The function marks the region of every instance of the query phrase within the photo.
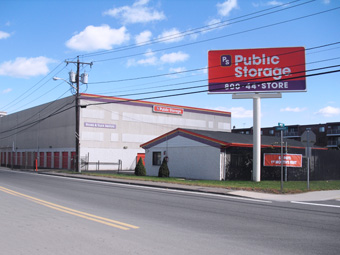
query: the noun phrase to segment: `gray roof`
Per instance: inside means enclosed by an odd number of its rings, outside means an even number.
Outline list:
[[[190,129],[181,129],[187,131],[201,135],[210,138],[224,142],[229,143],[244,144],[253,145],[253,135],[247,134],[243,134],[227,132],[215,131],[200,130]],[[261,135],[261,144],[264,145],[280,145],[280,137],[271,136],[267,136]],[[284,141],[287,141],[288,146],[297,147],[306,147],[299,141],[298,141],[291,139],[284,139]]]

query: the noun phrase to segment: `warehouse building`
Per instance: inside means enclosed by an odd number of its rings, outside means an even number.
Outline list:
[[[81,94],[79,101],[80,109],[79,126],[79,140],[80,170],[103,170],[114,169],[129,170],[134,169],[138,155],[142,157],[144,152],[140,145],[176,128],[186,128],[202,130],[231,132],[231,113],[227,112],[183,106],[173,105],[88,94]],[[3,115],[0,119],[0,161],[3,166],[22,168],[52,168],[73,169],[75,153],[75,97],[71,96],[9,115]]]

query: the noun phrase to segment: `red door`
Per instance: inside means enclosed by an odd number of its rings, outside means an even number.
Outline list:
[[[39,155],[40,158],[39,163],[40,168],[41,167],[45,167],[44,162],[44,157],[45,153],[44,152],[40,152]]]
[[[68,152],[62,152],[62,168],[64,169],[68,169]]]
[[[47,168],[49,168],[50,170],[52,163],[51,165],[52,159],[52,153],[51,152],[47,152],[46,154],[47,160],[46,158]]]
[[[54,168],[60,168],[59,164],[59,160],[60,154],[59,152],[54,152]]]

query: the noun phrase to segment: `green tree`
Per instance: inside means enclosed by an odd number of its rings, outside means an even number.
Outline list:
[[[167,163],[167,158],[166,156],[163,160],[161,165],[159,169],[158,177],[169,177],[170,173]]]
[[[142,160],[142,158],[140,158],[135,168],[135,175],[138,176],[145,176],[146,174],[146,170]]]

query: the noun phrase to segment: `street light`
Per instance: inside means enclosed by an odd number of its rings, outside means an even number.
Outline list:
[[[56,77],[53,77],[53,79],[54,81],[61,80],[67,83],[73,88],[76,90],[78,89],[70,82],[65,79],[58,77],[54,76]]]

